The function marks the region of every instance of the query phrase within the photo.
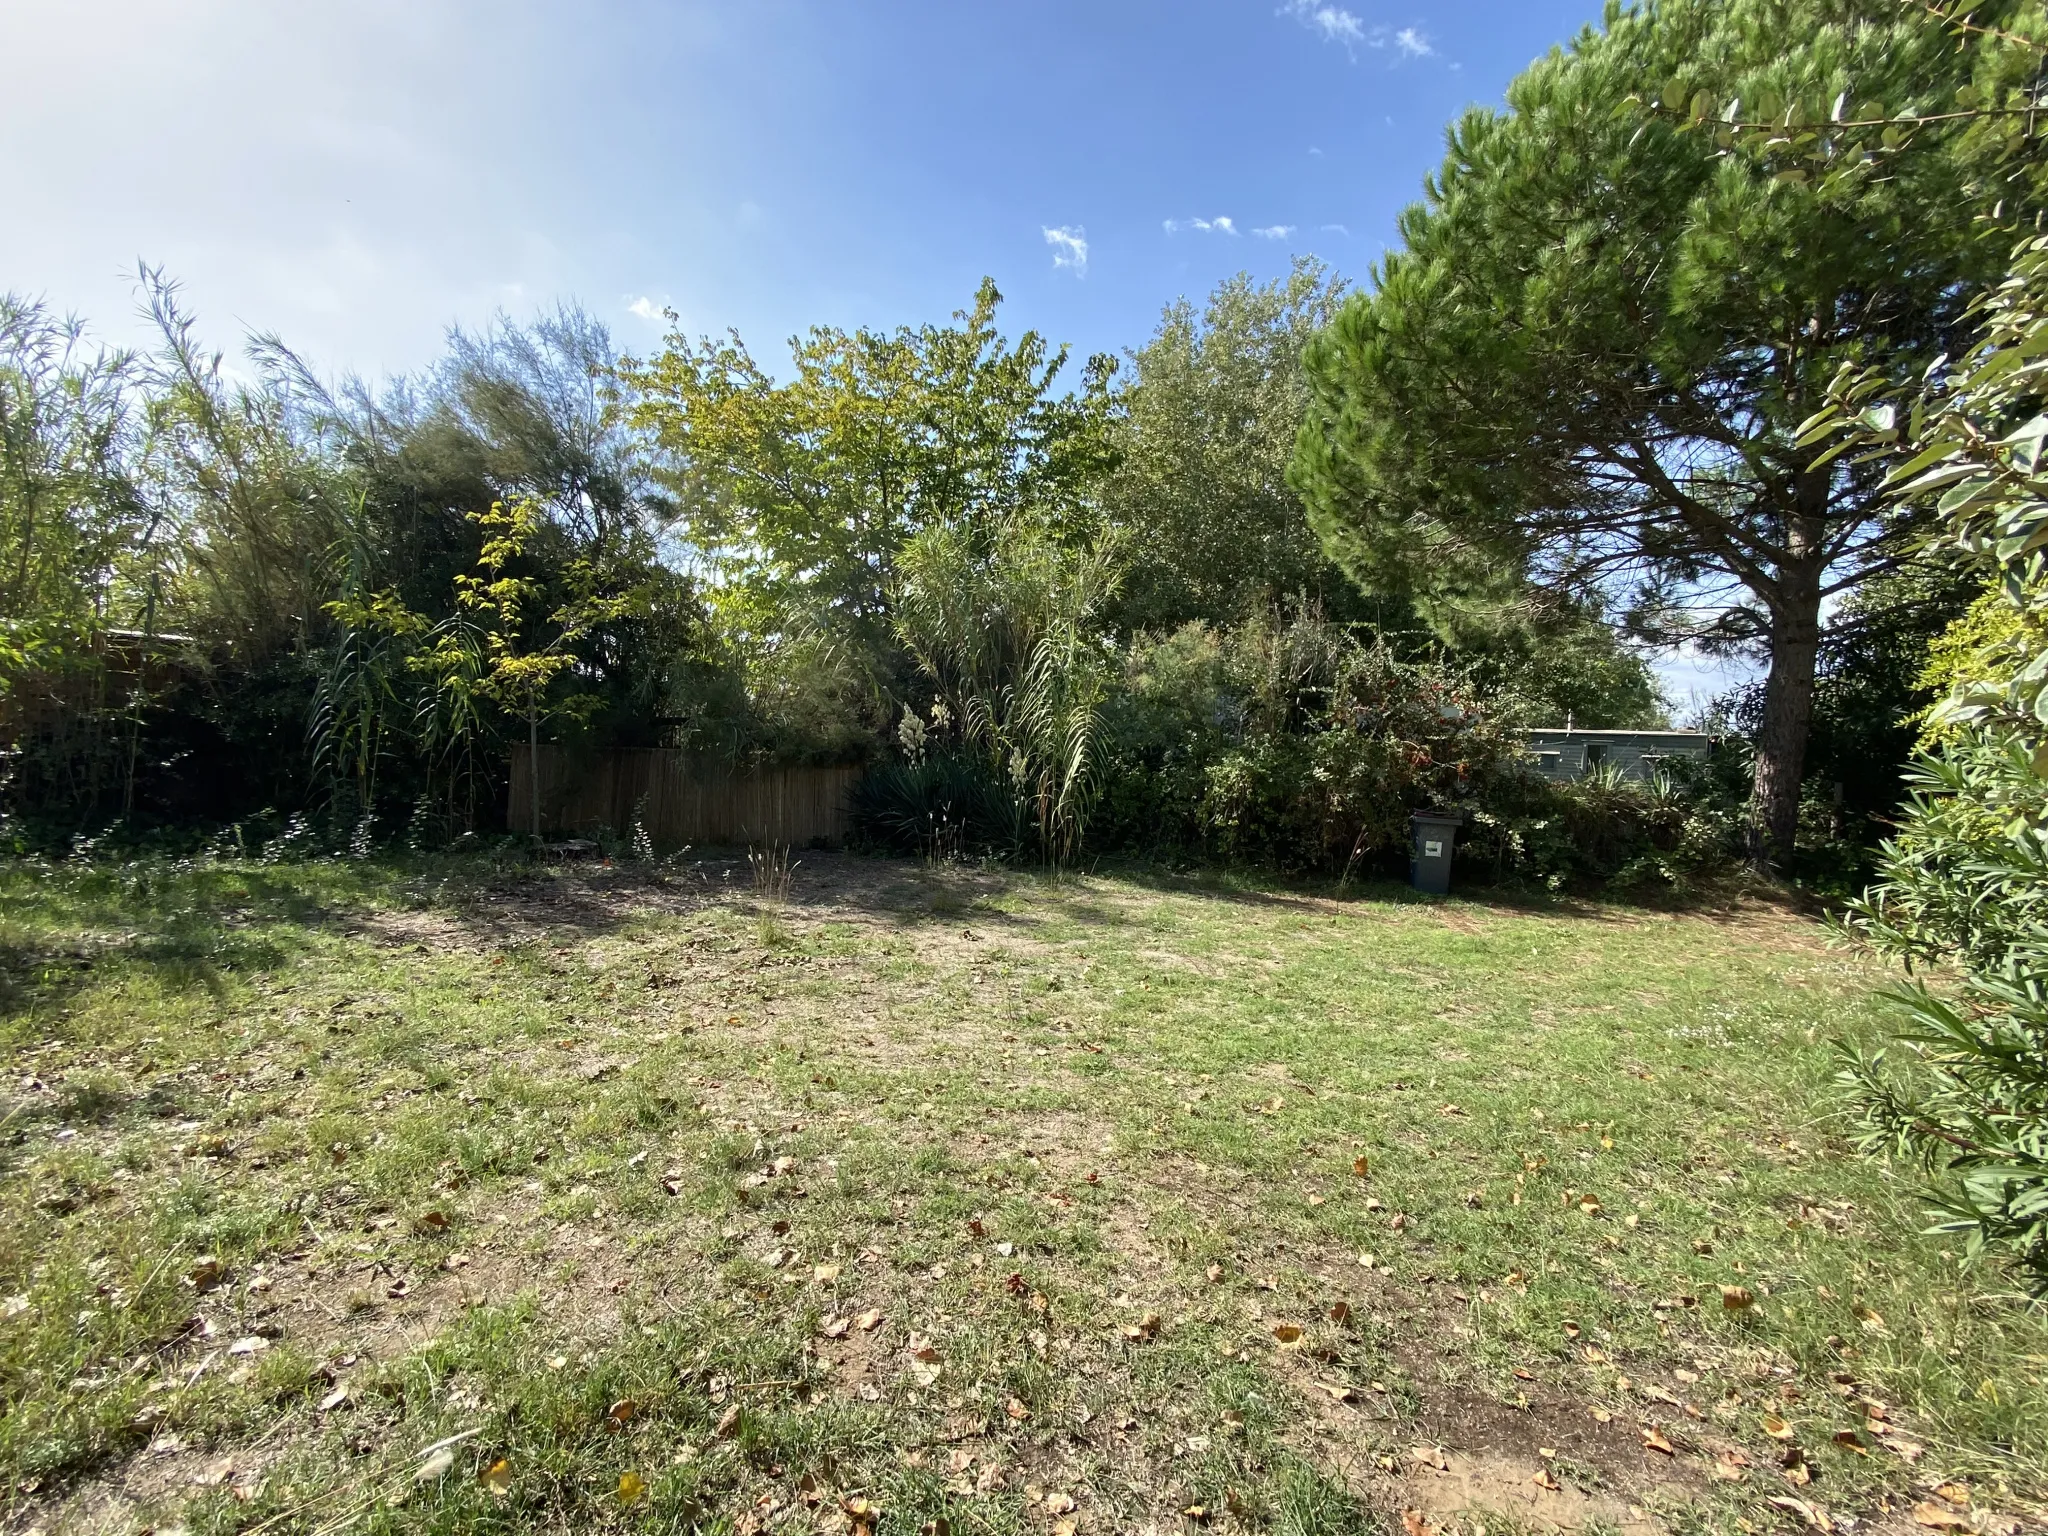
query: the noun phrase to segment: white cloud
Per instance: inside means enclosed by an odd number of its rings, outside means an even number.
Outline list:
[[[1342,43],[1353,56],[1360,45],[1376,50],[1394,49],[1402,58],[1417,59],[1435,56],[1434,44],[1418,27],[1410,26],[1395,29],[1384,25],[1368,28],[1356,14],[1326,0],[1285,0],[1277,14],[1292,18],[1306,28],[1319,34],[1325,41]]]
[[[667,318],[667,307],[665,303],[658,303],[648,296],[644,295],[633,298],[626,306],[627,312],[650,324],[663,324]]]
[[[1314,0],[1287,0],[1278,13],[1293,18],[1306,27],[1321,34],[1326,41],[1343,42],[1347,47],[1367,40],[1364,25],[1356,15],[1336,5],[1318,3]]]
[[[1219,216],[1212,218],[1193,218],[1185,221],[1173,219],[1163,220],[1162,228],[1170,237],[1185,229],[1206,233],[1219,233],[1235,237],[1241,233],[1237,227],[1233,218],[1228,216]]]
[[[1088,265],[1089,247],[1083,226],[1041,227],[1046,243],[1054,248],[1053,266],[1057,269],[1072,269],[1078,277],[1085,277]]]
[[[1348,238],[1350,233],[1347,227],[1340,223],[1332,223],[1320,226],[1321,232],[1335,233]]]
[[[1296,226],[1286,225],[1275,225],[1256,228],[1251,232],[1259,238],[1271,240],[1278,240],[1287,238],[1295,232]]]

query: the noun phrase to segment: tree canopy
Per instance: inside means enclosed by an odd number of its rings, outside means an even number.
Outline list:
[[[1329,547],[1364,584],[1483,589],[1505,567],[1564,590],[1602,593],[1653,638],[1690,635],[1757,647],[1771,663],[1755,768],[1761,848],[1782,853],[1792,841],[1824,605],[1909,554],[1917,516],[1883,497],[1880,470],[1843,462],[1819,467],[1796,434],[1846,360],[1906,379],[1965,338],[1969,293],[1997,270],[2001,251],[1979,239],[1965,212],[1978,166],[1965,137],[1915,155],[1871,156],[1821,177],[1771,139],[1706,134],[1651,108],[1661,100],[1748,104],[1766,119],[1790,111],[1823,123],[1848,100],[1931,114],[1970,85],[1974,64],[1933,16],[1881,0],[1665,0],[1628,11],[1610,4],[1603,26],[1535,64],[1509,88],[1507,111],[1471,110],[1451,129],[1448,157],[1400,224],[1402,242],[1309,353],[1316,404],[1300,438],[1293,474]]]
[[[792,378],[781,383],[755,359],[736,333],[723,342],[672,334],[663,352],[622,370],[632,398],[630,417],[660,453],[658,475],[678,502],[677,534],[716,572],[723,610],[736,622],[773,630],[795,612],[821,613],[873,636],[884,632],[896,553],[919,530],[958,523],[990,526],[1023,509],[1054,528],[1075,524],[1107,454],[1112,359],[1090,359],[1076,392],[1057,388],[1069,356],[1032,331],[1009,343],[995,327],[1002,295],[986,280],[953,324],[880,331],[819,328],[791,344]]]

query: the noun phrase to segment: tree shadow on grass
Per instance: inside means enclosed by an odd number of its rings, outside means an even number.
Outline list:
[[[1457,881],[1449,897],[1423,894],[1384,873],[1347,881],[1239,866],[1170,867],[1140,861],[1104,862],[1095,867],[1099,875],[1163,894],[1192,895],[1240,905],[1321,915],[1377,907],[1433,909],[1449,914],[1473,910],[1522,917],[1546,917],[1634,925],[1647,919],[1684,917],[1731,924],[1754,922],[1760,917],[1815,919],[1825,914],[1826,906],[1805,893],[1743,875],[1731,875],[1682,888],[1652,887],[1552,890],[1524,885]]]
[[[91,983],[118,974],[145,975],[172,992],[203,990],[220,996],[229,974],[274,971],[304,947],[306,934],[335,920],[335,909],[291,874],[232,866],[146,866],[132,864],[111,868],[53,868],[7,871],[0,879],[0,1020],[62,1007]]]

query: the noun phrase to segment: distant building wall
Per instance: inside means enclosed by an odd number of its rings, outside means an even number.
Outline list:
[[[1718,739],[1705,733],[1670,731],[1623,731],[1547,728],[1526,731],[1529,754],[1544,777],[1563,781],[1577,778],[1603,763],[1614,763],[1630,779],[1647,780],[1659,764],[1678,758],[1703,760],[1710,755]]]

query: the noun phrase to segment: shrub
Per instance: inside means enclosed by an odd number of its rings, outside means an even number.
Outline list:
[[[1122,688],[1105,710],[1105,790],[1099,818],[1101,840],[1116,845],[1299,869],[1344,870],[1406,847],[1408,813],[1421,807],[1448,809],[1471,805],[1519,751],[1506,723],[1478,705],[1462,676],[1439,661],[1402,659],[1380,639],[1367,640],[1302,610],[1291,617],[1269,615],[1222,632],[1197,624],[1130,647]]]
[[[989,856],[1011,858],[1023,855],[1034,841],[1030,808],[1007,783],[995,777],[979,758],[943,757],[874,766],[856,783],[849,799],[854,841],[875,850],[942,858]]]
[[[1852,910],[1851,925],[1880,952],[1914,967],[1956,966],[1962,984],[1939,994],[1919,980],[1892,991],[1902,1019],[1888,1050],[1845,1045],[1843,1078],[1867,1148],[1908,1160],[1927,1175],[1940,1231],[1963,1235],[1970,1255],[2001,1255],[2038,1292],[2048,1293],[2048,724],[2048,463],[2042,455],[2048,432],[2048,237],[2020,243],[2009,280],[1980,301],[1984,337],[1950,374],[1938,368],[1908,415],[1884,399],[1890,384],[1880,374],[1846,374],[1836,387],[1837,408],[1810,424],[1809,441],[1838,437],[1837,453],[1857,447],[1895,448],[1910,421],[1912,454],[1889,479],[1901,502],[1938,495],[1950,539],[1992,578],[2007,616],[1975,610],[1947,656],[1952,692],[1926,719],[1939,751],[1920,762],[1899,836],[1883,848],[1882,879]]]
[[[1681,885],[1693,877],[1725,866],[1740,853],[1742,821],[1740,792],[1729,790],[1714,769],[1684,765],[1661,771],[1646,781],[1628,779],[1615,764],[1605,764],[1575,781],[1553,782],[1525,768],[1500,775],[1473,816],[1463,856],[1498,880],[1528,879],[1557,890],[1576,883]]]

